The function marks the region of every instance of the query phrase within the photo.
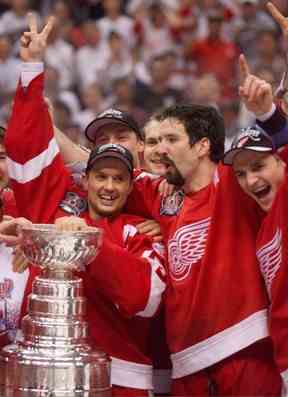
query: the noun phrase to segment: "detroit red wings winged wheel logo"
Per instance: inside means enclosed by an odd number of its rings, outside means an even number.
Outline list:
[[[207,237],[211,218],[208,218],[192,224],[186,225],[177,230],[173,238],[169,241],[168,246],[169,265],[170,271],[170,276],[176,281],[181,281],[188,277],[191,270],[192,265],[201,260],[205,250]]]
[[[277,273],[280,268],[282,259],[282,234],[280,229],[277,229],[272,239],[261,248],[257,251],[256,255],[259,262],[261,271],[264,278],[268,293],[269,297],[271,294],[271,286],[275,277]]]

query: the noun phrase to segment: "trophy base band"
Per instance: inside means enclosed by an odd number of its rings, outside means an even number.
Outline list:
[[[50,354],[43,349],[31,349],[19,344],[7,345],[2,351],[0,363],[0,397],[60,397],[111,397],[110,374],[110,362],[107,358],[106,354],[100,351],[75,351],[69,355],[65,354],[61,357],[57,354]]]

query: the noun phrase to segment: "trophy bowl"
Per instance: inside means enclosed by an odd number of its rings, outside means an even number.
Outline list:
[[[21,227],[23,238],[21,246],[24,254],[28,261],[42,268],[47,268],[57,270],[75,270],[79,271],[84,270],[85,266],[95,259],[98,253],[102,240],[102,230],[94,227],[89,227],[84,231],[58,231],[55,225],[47,224],[34,224],[30,226]]]

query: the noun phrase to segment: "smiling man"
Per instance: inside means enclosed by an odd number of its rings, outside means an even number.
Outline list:
[[[231,150],[225,153],[223,160],[224,165],[233,165],[234,173],[243,191],[249,195],[265,212],[270,209],[280,186],[284,179],[286,166],[280,156],[276,155],[276,149],[270,137],[262,130],[256,126],[246,128],[239,133],[232,144]]]
[[[93,219],[98,219],[106,216],[116,216],[121,213],[133,186],[133,160],[130,153],[119,145],[108,144],[98,146],[92,151],[88,161],[84,183],[88,193],[88,202],[89,216]]]
[[[288,268],[287,253],[288,235],[287,230],[288,176],[287,172],[288,156],[288,145],[284,146],[281,151],[277,152],[273,141],[260,129],[254,126],[243,130],[235,137],[230,150],[225,153],[223,162],[233,168],[235,175],[243,191],[255,201],[266,214],[262,223],[258,235],[256,247],[257,256],[270,301],[269,320],[269,329],[274,346],[275,356],[284,384],[283,395],[287,395],[288,385],[288,358],[287,329],[286,325],[288,316],[287,287],[287,274]],[[286,136],[286,143],[288,138],[287,133],[287,122],[283,129]]]
[[[240,189],[231,169],[220,164],[224,146],[224,121],[214,108],[200,105],[180,105],[167,108],[153,116],[154,128],[161,138],[158,151],[166,170],[166,180],[177,185],[181,184],[185,195],[182,206],[166,234],[167,241],[170,287],[167,291],[165,303],[167,338],[173,366],[173,394],[180,396],[194,395],[275,396],[280,394],[281,386],[280,372],[275,364],[267,327],[267,314],[268,302],[264,284],[256,258],[255,243],[261,218],[261,214],[253,203]],[[152,197],[145,197],[145,202],[152,214],[161,224],[163,220],[158,205]],[[265,89],[262,93],[271,97],[271,93],[263,81],[256,80]],[[261,109],[263,113],[270,111],[271,101],[268,106]],[[256,372],[258,377],[257,383],[253,380]],[[262,97],[261,106],[265,103]]]
[[[166,286],[166,275],[159,246],[154,244],[151,238],[137,232],[136,225],[143,219],[122,213],[123,207],[132,188],[133,156],[123,145],[105,144],[96,147],[90,154],[86,169],[85,184],[88,194],[88,207],[82,206],[83,202],[69,196],[81,210],[79,215],[82,219],[75,217],[67,217],[61,221],[64,226],[69,222],[71,227],[76,229],[88,225],[103,228],[103,241],[97,260],[90,264],[83,277],[88,305],[87,315],[93,342],[112,357],[111,379],[113,396],[136,396],[147,397],[151,395],[152,386],[152,364],[148,354],[148,336],[150,325],[150,318],[156,313]],[[43,96],[44,80],[44,66],[42,61],[49,33],[53,26],[53,19],[49,20],[41,33],[37,33],[37,25],[34,17],[30,14],[29,21],[30,33],[22,36],[21,55],[25,61],[22,68],[21,75],[7,132],[6,142],[9,170],[16,200],[22,215],[35,223],[52,223],[63,214],[59,207],[71,185],[71,176],[65,168],[59,149],[54,137],[53,125]],[[28,137],[23,142],[23,136]]]
[[[140,168],[140,157],[144,147],[142,133],[137,123],[129,113],[116,109],[111,109],[106,110],[98,115],[85,129],[85,134],[88,140],[96,146],[109,143],[119,144],[127,148],[132,153],[135,166],[135,168]]]
[[[161,176],[165,174],[166,168],[164,164],[162,163],[159,152],[159,146],[161,139],[161,137],[156,129],[154,129],[154,125],[155,121],[151,120],[146,123],[144,130],[144,157],[145,169],[153,174]]]

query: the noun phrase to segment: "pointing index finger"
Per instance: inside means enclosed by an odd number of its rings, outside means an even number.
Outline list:
[[[241,54],[239,58],[239,62],[240,76],[240,80],[242,84],[245,80],[250,74],[250,69],[246,59],[244,55],[245,54]]]

